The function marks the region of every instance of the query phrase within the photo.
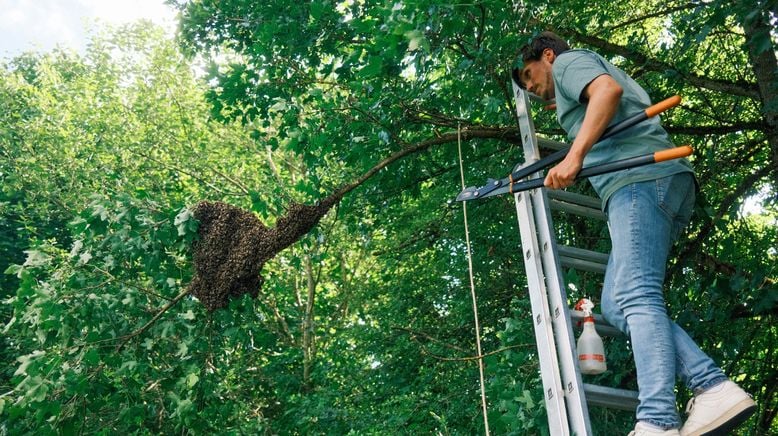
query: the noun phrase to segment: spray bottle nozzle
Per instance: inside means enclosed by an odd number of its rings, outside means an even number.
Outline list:
[[[592,311],[594,307],[594,303],[587,298],[582,298],[577,302],[575,306],[575,310],[583,311],[585,317],[589,317],[592,316]]]

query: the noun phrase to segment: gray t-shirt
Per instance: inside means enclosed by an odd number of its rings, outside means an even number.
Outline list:
[[[618,108],[611,125],[638,113],[651,105],[650,98],[644,89],[625,73],[597,54],[588,50],[576,49],[559,54],[553,63],[552,74],[554,80],[557,117],[560,124],[568,134],[568,139],[571,143],[578,133],[584,118],[587,103],[581,103],[583,89],[596,78],[603,74],[608,74],[624,89]],[[659,117],[655,116],[596,144],[584,158],[584,167],[654,152],[674,147],[664,129],[660,126]],[[683,172],[693,172],[690,163],[685,158],[673,160],[615,172],[589,178],[595,190],[602,199],[604,208],[611,194],[620,188],[632,183],[656,179]]]

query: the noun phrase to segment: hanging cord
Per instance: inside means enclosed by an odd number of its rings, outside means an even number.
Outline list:
[[[487,411],[487,404],[485,390],[483,356],[481,348],[480,329],[474,280],[471,250],[467,217],[467,202],[462,202],[463,207],[464,223],[467,251],[468,268],[474,318],[475,326],[475,333],[478,361],[481,398],[483,413],[485,433],[486,436],[490,435]],[[461,145],[461,124],[458,123],[457,132],[457,142],[459,158],[459,165],[462,188],[464,190],[465,186]]]

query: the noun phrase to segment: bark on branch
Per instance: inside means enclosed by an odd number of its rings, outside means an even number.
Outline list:
[[[424,150],[433,146],[457,141],[457,132],[449,132],[433,138],[410,145],[382,160],[354,181],[343,186],[327,198],[341,199],[346,194],[364,183],[371,177],[381,170],[393,163],[407,156]],[[478,138],[487,139],[499,139],[511,141],[520,141],[519,135],[517,130],[512,128],[467,128],[462,130],[461,135],[462,140]]]
[[[767,128],[766,132],[771,149],[771,159],[774,167],[778,168],[778,60],[770,36],[773,29],[768,22],[768,18],[763,14],[757,14],[743,20],[744,27],[747,41],[749,57],[756,77],[764,115]],[[766,38],[769,45],[766,49],[755,44],[760,37]],[[773,175],[773,182],[778,184],[778,170]]]

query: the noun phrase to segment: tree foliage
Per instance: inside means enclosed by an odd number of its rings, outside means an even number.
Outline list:
[[[469,434],[483,432],[461,207],[448,201],[461,189],[456,138],[462,139],[466,184],[473,185],[507,172],[521,157],[508,75],[520,46],[539,30],[552,29],[579,47],[594,48],[630,73],[658,100],[677,93],[685,100],[662,120],[676,142],[693,144],[701,195],[691,229],[674,254],[666,292],[671,313],[726,370],[754,395],[760,408],[742,431],[752,434],[775,432],[776,398],[776,185],[778,178],[775,6],[768,2],[519,2],[328,2],[170,1],[182,11],[178,46],[144,23],[95,36],[85,56],[59,51],[10,59],[0,74],[0,260],[4,323],[0,388],[0,433],[81,432],[347,434],[424,433]],[[547,432],[519,241],[511,198],[500,197],[472,204],[468,216],[483,346],[490,425],[494,434],[542,434]],[[310,203],[348,192],[317,228],[263,267],[265,282],[258,298],[233,300],[229,307],[209,313],[185,291],[192,274],[189,246],[198,229],[188,206],[205,199],[224,201],[253,211],[270,224],[293,202]],[[560,242],[607,251],[607,232],[597,223],[556,215]],[[636,387],[631,357],[623,338],[608,342],[609,372],[593,381],[615,387]],[[634,418],[628,413],[591,409],[595,427],[603,434],[624,433]],[[566,270],[571,302],[584,295],[598,295],[601,276]],[[561,132],[552,114],[535,108],[537,130],[557,140]],[[742,206],[751,198],[761,198],[758,214],[747,214]],[[193,58],[206,65],[204,76],[194,73]]]

